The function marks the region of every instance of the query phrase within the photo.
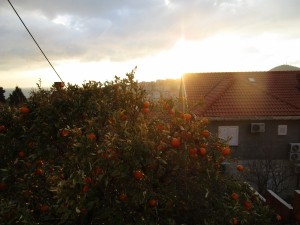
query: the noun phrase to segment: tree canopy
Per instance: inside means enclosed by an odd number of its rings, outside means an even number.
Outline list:
[[[124,80],[117,77],[114,81],[102,83],[91,81],[80,86],[69,84],[63,88],[40,89],[32,94],[26,103],[19,106],[3,109],[0,114],[0,222],[7,224],[103,224],[166,225],[187,224],[191,225],[204,224],[276,224],[275,215],[249,186],[236,177],[222,173],[221,164],[230,160],[231,150],[227,143],[217,138],[207,130],[208,120],[204,118],[195,118],[187,112],[181,112],[177,110],[173,99],[162,99],[156,103],[146,99],[145,91],[138,86],[132,71]],[[238,165],[236,173],[243,173],[243,165]]]

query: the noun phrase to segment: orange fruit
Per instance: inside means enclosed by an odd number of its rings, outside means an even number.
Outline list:
[[[36,172],[37,175],[42,175],[43,174],[43,170],[41,169],[37,169]]]
[[[236,169],[241,172],[244,170],[244,166],[242,165],[238,165],[237,164]]]
[[[208,138],[210,136],[210,132],[208,130],[204,130],[201,132],[201,136],[206,137],[204,138]]]
[[[187,113],[186,112],[183,116],[184,118],[187,122],[191,120],[192,117],[191,114]]]
[[[91,183],[92,182],[92,178],[90,177],[86,177],[84,180],[85,183]]]
[[[236,201],[238,200],[239,196],[237,193],[232,193],[231,198]]]
[[[19,158],[24,158],[25,156],[25,152],[24,151],[20,151],[18,154]]]
[[[19,112],[23,114],[26,114],[30,112],[29,108],[25,106],[19,108]]]
[[[124,193],[121,193],[118,197],[119,200],[123,202],[127,201],[128,200],[128,196]]]
[[[121,115],[121,120],[123,121],[127,121],[128,119],[128,117],[124,114]]]
[[[4,132],[6,129],[4,125],[0,125],[0,132]]]
[[[143,172],[139,170],[135,170],[133,173],[133,175],[136,180],[140,180],[143,179],[144,175],[144,173]]]
[[[232,224],[235,225],[239,224],[238,223],[238,220],[235,216],[232,220]]]
[[[276,216],[276,220],[279,221],[283,220],[282,219],[281,215],[277,214]]]
[[[143,108],[142,111],[143,114],[146,114],[150,112],[150,109],[148,108]]]
[[[96,139],[96,135],[93,133],[89,133],[87,136],[88,139],[91,140],[95,140]]]
[[[83,188],[83,192],[86,193],[89,191],[89,186],[87,185],[86,184]]]
[[[69,136],[69,131],[65,129],[62,129],[61,131],[61,135],[62,137],[66,137]]]
[[[222,154],[224,156],[229,156],[231,153],[231,151],[229,147],[225,147],[224,149],[223,147]]]
[[[145,101],[143,104],[143,108],[148,108],[150,106],[150,102],[149,101]]]
[[[206,154],[206,149],[204,147],[200,147],[198,151],[198,154],[202,156],[205,156]]]
[[[47,205],[41,205],[40,207],[40,211],[43,213],[47,212],[49,210],[49,206]]]
[[[197,156],[197,148],[191,148],[189,151],[189,155],[193,157]]]
[[[176,148],[180,147],[181,144],[179,139],[177,138],[172,138],[171,143],[172,147]]]
[[[157,199],[150,199],[148,202],[149,206],[154,207],[155,207],[159,204],[158,203]]]
[[[251,210],[252,208],[252,203],[249,201],[245,201],[244,204],[245,209],[247,210]]]

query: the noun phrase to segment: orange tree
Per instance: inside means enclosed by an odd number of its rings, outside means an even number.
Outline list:
[[[148,102],[144,91],[134,79],[134,71],[122,79],[117,77],[114,81],[102,83],[98,82],[89,82],[80,86],[68,84],[65,88],[52,87],[49,91],[39,87],[38,91],[32,93],[26,104],[19,108],[5,108],[1,110],[0,119],[0,167],[0,207],[1,223],[12,224],[191,224],[274,224],[275,216],[247,186],[239,180],[222,173],[220,165],[225,160],[230,160],[230,148],[209,132],[206,128],[208,122],[205,118],[195,119],[188,113],[175,110],[173,100],[162,100],[157,103]]]

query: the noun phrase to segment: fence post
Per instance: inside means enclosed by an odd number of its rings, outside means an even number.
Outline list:
[[[266,204],[270,206],[270,208],[274,209],[276,213],[280,215],[282,218],[282,219],[286,221],[291,219],[292,214],[293,210],[293,207],[281,198],[275,193],[271,190],[267,190],[266,196]]]
[[[293,204],[293,213],[294,217],[297,222],[300,222],[300,190],[296,190],[294,191]]]

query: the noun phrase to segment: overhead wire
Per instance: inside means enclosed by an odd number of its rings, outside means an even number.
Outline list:
[[[54,67],[46,55],[37,42],[27,27],[18,13],[10,1],[11,0],[8,0],[9,3],[16,14],[24,26],[31,37],[41,52],[44,56],[46,60],[47,60],[49,64],[52,68],[58,77],[61,81],[62,82],[63,82],[62,78],[60,76],[57,71],[56,71]]]

